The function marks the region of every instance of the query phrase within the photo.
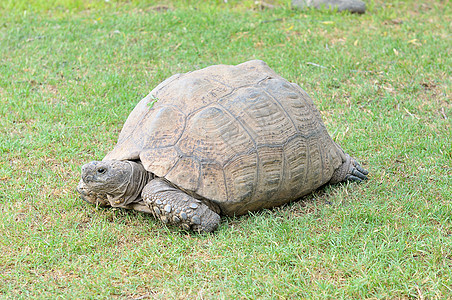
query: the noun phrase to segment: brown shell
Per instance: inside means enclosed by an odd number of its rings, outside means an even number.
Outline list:
[[[164,177],[182,189],[193,192],[217,204],[225,215],[239,215],[249,211],[277,206],[300,197],[311,192],[329,181],[334,171],[341,163],[340,153],[330,137],[312,100],[298,85],[291,83],[279,76],[262,61],[254,60],[236,66],[218,65],[192,72],[172,76],[159,85],[135,107],[125,123],[116,146],[103,160],[131,160],[140,159],[147,170],[160,177]],[[157,100],[151,109],[149,103]]]

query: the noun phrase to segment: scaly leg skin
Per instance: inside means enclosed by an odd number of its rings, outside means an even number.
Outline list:
[[[191,230],[199,232],[212,232],[218,227],[220,220],[220,216],[199,200],[194,198],[182,191],[172,186],[164,179],[158,178],[150,181],[144,188],[142,192],[142,197],[145,204],[149,206],[154,216],[167,224],[177,225],[186,230]]]
[[[356,182],[361,182],[368,179],[367,176],[369,172],[360,166],[360,164],[352,157],[348,154],[343,151],[339,145],[338,148],[343,153],[342,157],[343,161],[342,165],[337,169],[335,171],[329,183],[334,184],[341,182],[351,181]]]

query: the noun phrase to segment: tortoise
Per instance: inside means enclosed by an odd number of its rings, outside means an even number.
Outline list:
[[[173,75],[161,83],[135,107],[125,122],[115,148],[101,161],[93,161],[83,166],[81,179],[77,189],[84,200],[97,205],[127,208],[151,214],[165,223],[177,225],[186,230],[201,232],[212,232],[219,226],[220,215],[237,216],[253,211],[279,206],[304,196],[325,185],[348,181],[361,181],[367,179],[368,171],[364,169],[331,138],[313,101],[301,87],[286,80],[277,74],[263,61],[253,60],[235,66],[225,65],[216,65],[183,74]]]

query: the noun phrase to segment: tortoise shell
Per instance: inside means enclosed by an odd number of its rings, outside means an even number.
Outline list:
[[[161,83],[134,108],[124,125],[117,145],[103,160],[140,160],[146,170],[166,179],[179,188],[217,205],[225,215],[239,215],[250,211],[277,206],[306,195],[329,181],[333,173],[342,163],[340,152],[328,133],[312,100],[297,84],[291,83],[279,76],[264,61],[254,60],[234,66],[217,65],[184,74],[176,74]]]

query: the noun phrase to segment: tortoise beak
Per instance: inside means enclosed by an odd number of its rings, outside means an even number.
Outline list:
[[[83,181],[86,183],[92,182],[94,178],[92,175],[85,175],[87,176],[82,176]]]
[[[93,192],[88,188],[83,180],[80,180],[80,181],[77,187],[76,186],[76,191],[80,194],[80,198],[85,201],[89,203],[103,207],[110,206],[106,196],[105,195],[97,194]]]

